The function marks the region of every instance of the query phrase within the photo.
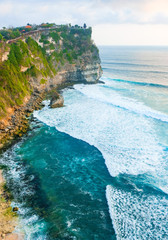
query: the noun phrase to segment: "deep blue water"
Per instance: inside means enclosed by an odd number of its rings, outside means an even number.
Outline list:
[[[9,167],[6,171],[7,182],[14,195],[13,205],[19,206],[19,213],[26,239],[32,240],[37,239],[83,239],[87,240],[134,239],[168,239],[168,108],[168,48],[154,47],[100,47],[100,54],[104,73],[102,79],[106,84],[86,85],[75,85],[73,89],[64,89],[63,94],[65,101],[65,107],[58,109],[49,109],[47,105],[41,110],[34,112],[34,120],[31,125],[32,129],[23,140],[7,151],[1,158],[1,162]]]

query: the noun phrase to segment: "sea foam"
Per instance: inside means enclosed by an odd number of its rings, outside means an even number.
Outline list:
[[[76,85],[74,89],[65,90],[64,95],[66,107],[58,109],[47,109],[34,112],[34,116],[48,125],[56,127],[60,131],[65,132],[76,138],[81,139],[96,147],[101,151],[103,155],[110,173],[112,176],[116,176],[120,173],[132,174],[135,175],[147,173],[150,179],[150,175],[159,179],[155,184],[167,191],[167,176],[165,162],[166,155],[164,151],[164,147],[160,145],[155,132],[155,122],[149,118],[138,113],[138,111],[147,111],[148,107],[146,110],[141,110],[143,106],[130,99],[122,97],[112,92],[110,96],[104,96],[104,90],[101,85],[93,86]],[[124,108],[118,107],[119,104],[126,107]],[[136,109],[136,113],[130,109]],[[129,111],[125,108],[129,106]],[[163,117],[160,112],[160,118]],[[165,114],[165,120],[167,117]]]
[[[163,196],[147,194],[139,192],[128,192],[121,189],[117,189],[109,185],[108,184],[106,191],[106,196],[108,201],[109,209],[113,224],[117,237],[117,239],[121,240],[140,239],[167,239],[168,233],[168,216],[167,212],[168,206],[168,199]]]
[[[27,170],[25,166],[22,161],[22,157],[17,153],[17,151],[22,143],[21,141],[20,143],[16,144],[11,148],[6,151],[0,158],[0,164],[7,167],[7,171],[4,173],[6,177],[5,177],[15,200],[15,203],[13,200],[12,205],[13,207],[16,206],[19,208],[18,214],[19,216],[19,220],[20,224],[16,227],[16,232],[23,232],[26,240],[30,240],[34,239],[39,240],[45,240],[48,238],[47,237],[45,233],[46,225],[45,221],[38,216],[33,210],[31,207],[27,207],[26,204],[26,199],[30,198],[36,193],[31,185],[31,182],[34,177],[33,175],[27,175],[26,170]]]

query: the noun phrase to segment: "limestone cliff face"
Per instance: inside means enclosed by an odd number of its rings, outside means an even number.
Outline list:
[[[49,79],[47,84],[46,85],[46,89],[49,90],[53,87],[55,87],[60,84],[68,82],[66,83],[97,83],[99,80],[102,74],[102,72],[100,64],[96,63],[91,63],[93,64],[88,64],[84,67],[83,67],[79,65],[72,66],[66,66],[68,67],[64,69],[64,68],[60,71],[59,71],[57,75],[56,75],[52,78]],[[41,87],[40,85],[39,88]]]
[[[31,81],[31,85],[39,90],[46,88],[45,89],[49,90],[54,87],[62,83],[68,82],[69,83],[97,83],[102,75],[102,71],[100,59],[97,47],[91,41],[91,44],[94,49],[92,52],[90,49],[84,51],[82,55],[78,56],[78,58],[73,60],[71,63],[67,61],[65,61],[64,65],[61,65],[53,59],[53,64],[56,65],[54,66],[59,65],[59,71],[55,74],[51,76],[46,76],[47,82],[46,80],[45,86],[41,86],[40,81],[40,80],[42,76],[38,76],[37,78],[31,78],[30,83]],[[50,35],[50,31],[45,31],[47,32],[43,33],[35,33],[30,36],[42,47],[46,49],[46,54],[49,56],[53,56],[55,51],[56,52],[61,49],[65,49],[64,43],[64,39],[61,37],[59,41],[58,41],[56,45],[54,41],[49,35]],[[49,42],[50,43],[46,44],[40,41],[41,37],[42,34],[44,35],[45,34],[45,40]],[[37,69],[42,69],[44,67],[42,63],[40,66],[38,62],[36,65]],[[55,48],[55,49],[50,50],[48,46],[49,44],[53,44]],[[76,51],[76,49],[73,50]]]
[[[34,77],[30,78],[31,85],[35,88],[39,90],[50,90],[54,87],[56,87],[61,84],[64,83],[96,83],[98,82],[102,75],[102,70],[99,57],[98,56],[96,60],[92,60],[92,54],[88,52],[87,60],[86,62],[84,57],[82,63],[76,62],[75,64],[71,64],[67,63],[63,66],[60,69],[56,74],[51,77],[49,76],[46,77],[47,81],[43,86],[40,82],[40,80],[42,76]]]

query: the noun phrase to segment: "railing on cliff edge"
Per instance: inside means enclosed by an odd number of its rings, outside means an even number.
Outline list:
[[[17,40],[22,39],[25,37],[23,36],[28,36],[34,34],[34,33],[43,32],[48,30],[55,29],[59,28],[61,26],[54,26],[56,27],[43,28],[45,29],[42,28],[32,31],[24,33],[22,33],[22,35],[14,39],[7,40],[6,43],[9,44],[10,44],[17,41]],[[68,27],[70,29],[74,29],[76,28]],[[0,40],[0,43],[4,41]],[[83,30],[85,30],[84,27]]]
[[[58,28],[59,27],[49,27],[51,28],[39,29],[25,33],[22,33],[22,35],[14,39],[7,40],[6,43],[10,44],[11,43],[15,42],[20,39],[24,38],[24,36],[28,36],[33,34],[36,33],[44,32],[45,31]]]

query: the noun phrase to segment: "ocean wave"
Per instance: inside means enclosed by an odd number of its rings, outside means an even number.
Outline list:
[[[108,65],[126,66],[131,66],[132,67],[133,66],[138,67],[136,66],[141,67],[149,67],[153,68],[155,66],[153,65],[147,64],[137,63],[131,62],[133,63],[129,62],[124,62],[110,61],[103,61],[103,65],[107,64]],[[162,65],[161,67],[163,67]]]
[[[147,173],[149,181],[155,177],[156,181],[152,183],[160,189],[168,193],[168,185],[166,165],[167,158],[164,149],[160,144],[155,133],[155,122],[153,122],[143,114],[140,114],[136,111],[144,112],[141,108],[142,105],[145,109],[149,109],[138,102],[122,97],[122,98],[117,94],[113,93],[111,97],[101,92],[102,85],[100,84],[96,86],[76,85],[74,89],[68,89],[64,91],[64,95],[66,107],[58,109],[47,109],[34,112],[34,116],[43,122],[50,126],[55,127],[60,131],[68,134],[75,138],[80,139],[94,146],[100,150],[105,160],[108,169],[112,177],[114,177],[121,173],[136,175]],[[160,121],[160,119],[168,121],[168,116],[164,114],[165,120],[160,112],[158,118]],[[145,114],[150,113],[147,110]],[[128,107],[129,111],[125,111]]]
[[[112,186],[108,185],[106,189],[106,195],[110,214],[112,221],[118,240],[143,239],[147,239],[151,240],[156,239],[167,239],[168,233],[168,217],[167,213],[168,205],[168,199],[163,195],[154,195],[141,192],[137,192],[135,191],[129,192],[122,189],[118,189]]]
[[[163,88],[168,88],[168,85],[161,84],[157,83],[143,82],[134,81],[119,79],[112,78],[102,77],[103,80],[106,81],[104,80],[109,80],[121,83],[127,83],[135,85],[146,86],[152,87]]]
[[[110,174],[114,177],[113,182],[114,186],[108,185],[106,191],[106,196],[112,221],[118,240],[143,239],[167,239],[168,231],[167,223],[168,219],[167,215],[168,203],[167,195],[168,191],[168,180],[167,165],[168,159],[165,145],[161,144],[158,133],[160,127],[164,125],[164,130],[166,130],[168,119],[167,115],[144,105],[144,104],[133,99],[122,96],[113,89],[110,88],[110,82],[103,78],[106,84],[90,85],[75,85],[73,89],[68,89],[64,91],[65,107],[60,109],[48,109],[37,111],[34,114],[38,119],[50,126],[54,126],[60,131],[82,140],[94,146],[100,150],[105,160],[106,165]],[[104,89],[107,85],[110,89]],[[122,180],[120,176],[126,176]]]
[[[116,73],[120,72],[120,74],[123,73],[127,73],[129,74],[131,70],[131,72],[133,75],[134,73],[137,78],[138,74],[142,75],[143,74],[147,75],[151,74],[155,75],[153,74],[157,74],[159,76],[157,77],[164,76],[168,75],[168,72],[166,71],[149,70],[144,71],[146,70],[142,69],[144,70],[140,69],[135,69],[130,67],[130,69],[125,67],[126,68],[121,67],[120,69],[117,63],[116,66],[116,68],[113,67],[115,66],[111,67],[109,65],[109,67],[105,65],[104,64],[103,69],[108,69],[108,72],[113,73],[113,74]]]
[[[94,91],[91,91],[91,88],[87,87],[84,85],[75,85],[74,88],[87,96],[87,97],[95,99],[100,102],[101,101],[108,104],[112,104],[114,106],[118,108],[121,108],[135,113],[138,114],[158,120],[160,120],[164,122],[168,122],[168,115],[155,110],[147,106],[146,106],[141,102],[139,102],[133,99],[122,96],[113,91],[114,92],[110,91],[110,95],[107,95],[107,92],[103,92],[101,88],[101,87],[97,86],[94,87]],[[108,85],[102,85],[102,89],[108,87]],[[104,81],[105,81],[104,77],[103,80]]]

